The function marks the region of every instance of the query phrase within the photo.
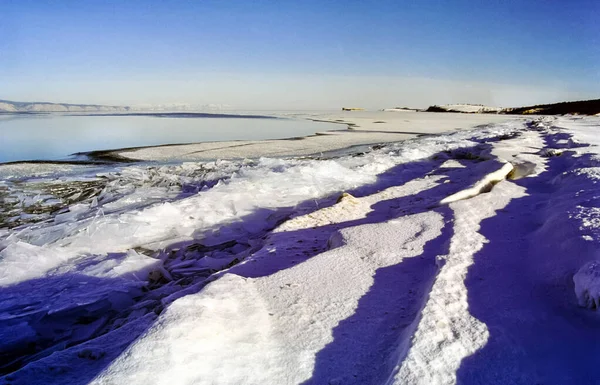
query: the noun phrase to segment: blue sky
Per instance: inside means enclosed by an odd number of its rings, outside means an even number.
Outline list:
[[[349,103],[373,108],[400,105],[465,102],[511,105],[569,99],[600,97],[600,1],[570,1],[310,1],[52,1],[2,0],[0,9],[0,99],[39,100],[117,104],[159,103],[223,103],[242,108],[332,108]]]

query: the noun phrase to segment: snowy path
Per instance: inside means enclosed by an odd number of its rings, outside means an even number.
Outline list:
[[[515,122],[396,144],[364,154],[324,160],[269,160],[204,165],[201,172],[195,163],[145,170],[136,165],[103,177],[108,183],[88,201],[82,200],[60,218],[39,216],[0,235],[2,350],[7,363],[0,383],[21,384],[409,384],[533,384],[598,383],[600,377],[593,369],[600,352],[597,341],[600,319],[594,310],[578,307],[572,277],[587,262],[600,258],[600,157],[593,130],[600,130],[600,119],[546,118],[527,125]],[[8,196],[31,200],[31,194],[8,182]]]

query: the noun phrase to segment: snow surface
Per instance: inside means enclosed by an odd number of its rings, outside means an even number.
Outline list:
[[[6,178],[0,187],[4,203],[0,236],[0,348],[2,384],[478,384],[598,384],[597,372],[599,313],[584,306],[597,302],[600,219],[598,118],[560,117],[509,121],[444,135],[417,138],[356,153],[318,158],[296,158],[133,165],[98,171],[42,173],[33,178]]]

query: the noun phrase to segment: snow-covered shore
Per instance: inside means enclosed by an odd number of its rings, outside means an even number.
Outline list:
[[[0,230],[0,283],[1,383],[24,384],[472,384],[594,384],[600,380],[595,367],[600,348],[596,342],[600,319],[594,307],[600,294],[594,268],[583,268],[576,291],[573,276],[590,262],[600,258],[600,163],[599,118],[516,119],[442,135],[418,137],[352,154],[319,159],[305,158],[238,160],[166,165],[132,165],[102,172],[50,175],[26,182],[3,180],[1,194],[8,206],[0,217],[17,226]],[[44,208],[68,204],[58,214]]]

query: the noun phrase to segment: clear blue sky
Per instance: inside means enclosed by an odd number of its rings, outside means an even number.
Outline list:
[[[226,103],[242,108],[327,108],[349,103],[375,108],[402,105],[461,102],[513,104],[600,97],[600,0],[464,1],[180,1],[53,1],[1,0],[0,5],[0,99],[41,100],[120,104],[187,102],[192,103]]]

